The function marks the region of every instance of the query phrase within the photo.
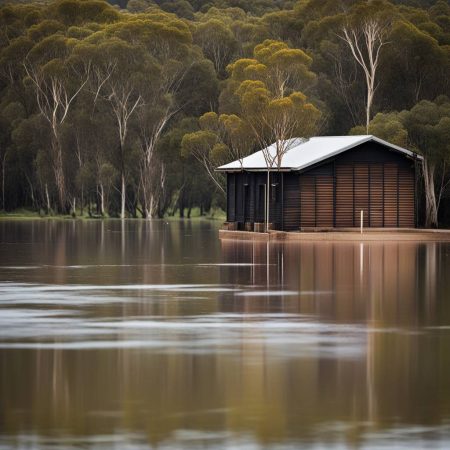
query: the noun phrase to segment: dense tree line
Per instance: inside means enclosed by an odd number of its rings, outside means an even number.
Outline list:
[[[107,2],[99,0],[59,0],[54,2],[5,4],[0,9],[0,136],[1,208],[8,211],[22,206],[46,212],[137,217],[159,217],[179,211],[182,216],[196,206],[204,213],[214,206],[224,206],[224,180],[213,168],[219,163],[241,158],[271,142],[277,143],[277,158],[267,158],[268,166],[277,167],[287,149],[284,144],[289,137],[368,132],[418,151],[426,157],[423,172],[428,227],[449,221],[450,173],[450,103],[449,96],[450,50],[450,9],[446,1],[324,0],[275,1],[221,0],[202,1],[136,0]]]

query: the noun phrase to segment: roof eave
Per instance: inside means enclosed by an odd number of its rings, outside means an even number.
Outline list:
[[[388,142],[373,135],[363,135],[362,138],[329,154],[310,162],[306,165],[294,167],[288,167],[269,169],[265,168],[253,168],[249,167],[233,168],[227,168],[222,166],[214,170],[220,172],[240,172],[244,171],[253,172],[267,172],[268,170],[272,172],[279,171],[287,172],[290,171],[300,171],[334,157],[342,153],[366,142],[373,141],[413,159],[423,161],[424,157],[417,153]]]
[[[297,169],[290,167],[274,168],[270,168],[268,169],[264,167],[265,168],[223,168],[219,167],[213,171],[220,172],[268,172],[266,171],[275,172],[288,172]]]
[[[422,160],[423,160],[423,156],[422,156],[415,152],[396,145],[382,139],[375,136],[372,136],[372,140],[380,144],[395,150],[399,151],[399,152],[411,157],[412,158],[416,158]]]

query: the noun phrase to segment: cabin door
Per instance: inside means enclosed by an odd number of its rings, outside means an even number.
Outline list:
[[[251,217],[250,211],[251,199],[251,195],[250,188],[249,184],[245,184],[244,187],[244,222],[248,222],[252,221],[250,215]]]

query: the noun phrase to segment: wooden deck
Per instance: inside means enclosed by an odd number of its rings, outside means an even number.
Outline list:
[[[365,230],[361,234],[359,229],[355,228],[347,228],[343,229],[310,229],[303,231],[288,232],[280,231],[271,231],[268,233],[262,233],[242,231],[219,230],[219,239],[271,241],[355,241],[359,242],[366,241],[405,241],[428,242],[450,242],[450,230],[415,229],[381,228],[373,228]]]

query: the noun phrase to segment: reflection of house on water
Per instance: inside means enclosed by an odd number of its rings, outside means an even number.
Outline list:
[[[275,243],[222,240],[223,265],[221,272],[221,284],[231,283],[249,286],[247,294],[223,298],[222,310],[250,313],[294,313],[316,324],[346,325],[336,337],[351,336],[352,330],[359,330],[362,347],[360,355],[329,355],[326,343],[313,354],[297,363],[293,359],[292,368],[297,366],[297,382],[289,384],[293,395],[309,407],[310,419],[325,422],[339,418],[353,421],[356,427],[380,427],[384,417],[398,417],[399,423],[409,423],[424,420],[438,424],[440,417],[439,407],[425,413],[421,401],[444,405],[445,400],[438,398],[443,387],[441,377],[447,378],[449,369],[439,362],[439,351],[430,353],[424,341],[423,327],[436,325],[438,304],[442,308],[449,282],[444,280],[444,274],[437,273],[437,267],[444,267],[445,247],[440,243],[388,242],[361,243],[357,242],[317,242]],[[266,370],[268,356],[262,348],[259,370]],[[335,333],[335,328],[318,327],[317,334],[329,335]],[[417,392],[425,386],[429,386],[430,392]],[[428,363],[426,371],[419,361]],[[287,372],[279,376],[286,382]],[[447,307],[445,317],[449,318],[450,312]],[[249,266],[234,265],[246,262]],[[276,295],[277,291],[287,295]],[[259,295],[252,295],[254,289]]]
[[[369,320],[374,323],[414,325],[417,320],[426,320],[432,316],[437,290],[439,259],[445,256],[440,243],[419,244],[415,242],[293,242],[286,243],[276,242],[241,241],[222,239],[221,244],[224,264],[221,269],[221,283],[250,286],[247,296],[243,293],[233,299],[232,309],[249,309],[262,307],[263,303],[255,300],[271,300],[266,304],[278,309],[283,305],[288,308],[295,308],[298,312],[318,314],[322,317],[340,321]],[[417,308],[424,310],[424,315],[417,314]]]

